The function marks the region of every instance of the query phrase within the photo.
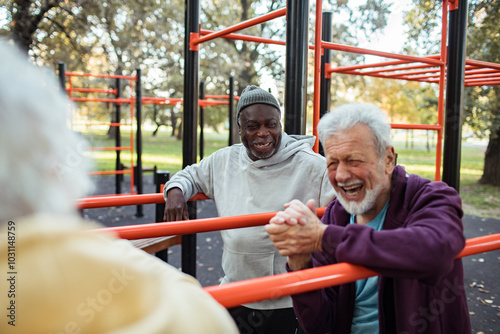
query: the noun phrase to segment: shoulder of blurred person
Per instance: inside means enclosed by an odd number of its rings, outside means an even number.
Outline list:
[[[13,220],[16,227],[15,257],[16,285],[16,326],[11,328],[5,320],[0,325],[1,331],[14,328],[16,333],[64,333],[68,332],[99,333],[235,333],[236,329],[226,310],[206,293],[195,279],[132,246],[128,240],[118,240],[111,235],[87,230],[101,227],[96,223],[85,221],[71,215],[38,214]],[[1,229],[0,263],[7,263],[8,251],[6,227]],[[1,295],[2,305],[8,305],[7,293]],[[8,292],[9,285],[1,289]],[[9,284],[5,279],[0,285]]]

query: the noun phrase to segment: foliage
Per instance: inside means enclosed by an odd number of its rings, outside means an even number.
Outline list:
[[[183,85],[184,3],[180,0],[165,1],[155,0],[124,1],[119,0],[1,0],[7,17],[0,25],[0,34],[16,40],[38,62],[54,68],[59,61],[65,62],[70,71],[111,74],[120,73],[132,75],[137,67],[143,70],[144,96],[182,97]],[[234,75],[237,94],[249,84],[263,84],[268,77],[276,83],[278,96],[283,94],[285,73],[284,66],[285,48],[259,43],[245,42],[226,39],[217,39],[200,47],[200,79],[207,82],[207,94],[228,94],[228,75]],[[334,13],[334,38],[336,42],[353,44],[356,39],[384,26],[389,7],[383,1],[370,0],[354,8],[350,1],[338,1],[327,4]],[[285,6],[286,0],[228,0],[210,1],[206,0],[201,3],[200,21],[202,29],[217,30]],[[284,41],[286,32],[284,17],[246,29],[239,33]],[[206,122],[213,128],[218,128],[225,123],[225,108],[212,108]],[[337,64],[348,63],[364,57],[351,54],[334,57]],[[80,106],[86,113],[93,112],[104,115],[109,111],[105,106]],[[148,115],[153,115],[152,108],[145,108]],[[314,22],[314,11],[311,7],[311,22]],[[112,86],[114,83],[102,82],[102,86]],[[94,83],[81,83],[83,88]],[[162,115],[170,117],[172,113],[168,113]],[[360,78],[347,78],[356,81]],[[314,35],[310,32],[311,42]]]
[[[500,186],[500,171],[497,167],[500,160],[500,101],[499,97],[500,90],[499,86],[479,86],[477,87],[466,87],[464,94],[464,123],[480,138],[489,137],[490,142],[485,155],[484,172],[479,182],[482,183]],[[500,63],[500,46],[498,42],[500,27],[500,1],[471,0],[468,7],[467,51],[466,58],[495,63]],[[407,44],[407,48],[421,49],[430,54],[436,51],[439,45],[439,40],[430,37],[439,33],[438,25],[442,3],[437,1],[413,0],[414,7],[406,13],[405,22],[409,27],[412,42]]]

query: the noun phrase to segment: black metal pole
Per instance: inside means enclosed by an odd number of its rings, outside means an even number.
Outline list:
[[[199,17],[200,5],[199,0],[185,0],[185,59],[184,76],[183,115],[183,168],[196,162],[197,158],[198,95],[198,72],[199,68],[198,51],[190,49],[190,37],[191,33],[199,33]],[[182,236],[182,251],[181,260],[183,272],[196,277],[196,234]],[[189,201],[188,206],[190,218],[196,218],[196,201]]]
[[[321,78],[320,85],[321,89],[320,98],[320,118],[324,115],[330,111],[331,89],[331,80],[330,75],[326,76],[326,65],[331,63],[331,49],[325,49],[321,58]],[[325,11],[322,15],[322,40],[328,42],[332,42],[332,21],[333,13],[329,11]],[[324,150],[320,142],[319,147],[319,153],[324,155]]]
[[[238,129],[236,117],[234,107],[234,90],[235,92],[234,83],[234,75],[230,75],[229,80],[229,97],[228,102],[229,102],[228,106],[229,124],[229,140],[228,145],[230,146],[241,141],[238,134]]]
[[[119,148],[121,145],[120,128],[119,124],[121,119],[121,107],[120,103],[115,103],[115,119],[114,123],[118,123],[115,127],[115,147]],[[121,191],[121,185],[122,175],[116,173],[115,178],[115,193],[120,195]],[[118,100],[121,96],[121,79],[117,77],[115,86],[116,90],[115,96]],[[120,151],[118,148],[116,151],[116,171],[122,170],[120,158]]]
[[[66,67],[64,62],[59,62],[58,65],[58,75],[60,84],[63,94],[66,94],[66,81],[65,77]]]
[[[306,103],[308,39],[308,22],[309,4],[308,0],[287,0],[286,44],[285,95],[285,131],[289,134],[305,134],[306,118],[305,119]]]
[[[203,159],[204,155],[204,107],[200,105],[199,109],[200,113],[199,118],[200,116],[199,123],[200,130],[199,147],[199,152],[200,160]],[[200,100],[204,100],[205,98],[205,83],[204,81],[200,81],[199,88],[199,96]]]
[[[452,187],[459,191],[460,183],[461,148],[461,138],[463,107],[464,85],[465,60],[468,4],[467,0],[460,0],[458,8],[449,12],[448,45],[448,53],[445,118],[443,155],[443,169],[442,180]]]
[[[170,175],[169,171],[157,171],[155,167],[155,172],[154,176],[156,188],[156,193],[161,193],[162,190],[161,187],[163,185],[169,180]],[[164,213],[165,209],[165,202],[155,204],[155,222],[163,222]],[[161,258],[164,262],[168,262],[168,248],[155,253],[156,257]]]
[[[135,183],[138,194],[143,194],[143,179],[142,156],[142,73],[141,69],[136,69],[136,155],[137,153],[136,162],[136,168],[134,169],[136,177]],[[137,205],[136,210],[136,217],[143,217],[143,205]]]

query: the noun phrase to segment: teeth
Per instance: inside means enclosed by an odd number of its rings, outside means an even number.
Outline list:
[[[359,194],[359,190],[360,190],[362,185],[360,184],[356,184],[354,185],[344,186],[342,187],[345,192],[350,196],[356,196]]]
[[[270,143],[266,143],[264,144],[255,144],[255,146],[260,147],[265,147],[270,145]]]

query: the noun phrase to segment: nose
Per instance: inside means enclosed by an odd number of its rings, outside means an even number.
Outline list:
[[[340,162],[337,167],[335,176],[335,180],[339,183],[344,183],[350,180],[351,174],[347,165],[346,163]]]
[[[269,130],[265,127],[267,126],[260,126],[257,132],[257,136],[262,137],[267,137],[269,134]]]

